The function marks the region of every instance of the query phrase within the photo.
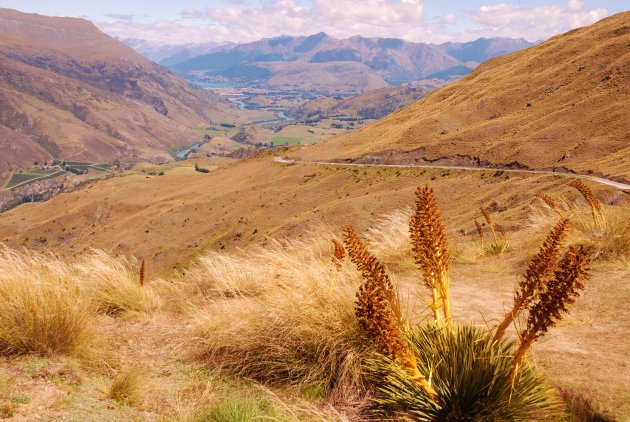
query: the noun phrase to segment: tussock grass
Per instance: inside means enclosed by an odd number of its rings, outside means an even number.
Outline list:
[[[86,293],[77,282],[72,267],[51,255],[30,253],[18,253],[0,245],[0,354],[24,354],[29,353],[52,354],[80,352],[89,342],[94,308]]]
[[[124,312],[146,312],[160,309],[161,299],[152,286],[139,284],[137,266],[134,260],[113,257],[101,251],[95,250],[73,262],[67,261],[49,253],[19,252],[0,245],[0,353],[9,354],[37,353],[44,354],[59,354],[79,352],[90,343],[93,321],[98,311],[113,314]]]
[[[138,404],[141,400],[141,378],[139,372],[136,370],[132,370],[120,374],[114,379],[107,393],[108,398],[112,399],[122,404],[131,405]]]
[[[501,256],[508,252],[510,248],[509,242],[504,240],[505,241],[500,241],[493,243],[485,244],[483,248],[483,254],[486,256]]]
[[[138,273],[141,268],[135,260],[122,257],[113,257],[102,251],[95,250],[81,259],[74,266],[83,286],[91,291],[92,296],[96,302],[100,312],[115,315],[127,312],[151,312],[159,310],[162,305],[162,301],[153,286],[145,283],[141,284],[138,278]]]
[[[558,197],[553,203],[556,208],[552,208],[542,200],[532,203],[529,214],[529,222],[531,227],[538,229],[550,226],[557,218],[558,212],[571,219],[572,228],[567,241],[571,244],[584,246],[592,260],[596,262],[608,262],[624,264],[630,257],[630,210],[626,207],[603,205],[596,201],[596,207],[580,199],[573,201],[568,201]]]
[[[409,256],[411,249],[411,242],[409,238],[409,221],[412,214],[411,208],[407,207],[379,217],[363,235],[370,247],[370,249],[375,255],[380,260],[386,264],[402,260]]]
[[[345,263],[339,270],[331,260],[330,233],[320,233],[307,242],[272,242],[265,248],[254,248],[237,253],[228,258],[212,253],[200,259],[195,272],[190,275],[192,285],[203,286],[212,293],[206,302],[191,308],[191,316],[195,321],[201,357],[211,365],[220,365],[229,372],[265,382],[306,386],[317,386],[342,397],[349,397],[364,389],[360,365],[368,350],[354,314],[354,298],[359,285],[359,275]],[[231,272],[224,274],[215,268],[224,268],[227,261]],[[209,276],[204,280],[202,275],[206,270]]]

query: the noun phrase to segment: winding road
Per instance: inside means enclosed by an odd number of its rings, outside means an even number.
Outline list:
[[[347,163],[320,161],[311,161],[295,160],[284,157],[274,157],[273,161],[277,163],[292,164],[302,164],[325,165],[343,166],[366,167],[401,168],[417,168],[440,169],[475,171],[499,171],[516,173],[537,174],[561,176],[568,178],[576,178],[592,180],[592,181],[626,191],[630,191],[630,184],[623,183],[603,178],[587,175],[571,173],[556,172],[548,170],[511,169],[495,167],[476,167],[460,166],[438,165],[424,165],[402,164],[375,164]]]

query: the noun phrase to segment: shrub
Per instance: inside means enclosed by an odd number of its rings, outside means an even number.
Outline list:
[[[377,398],[380,413],[422,421],[517,420],[530,420],[560,415],[559,405],[551,392],[525,359],[530,346],[561,319],[576,299],[590,275],[589,260],[583,248],[570,247],[563,255],[563,244],[569,225],[569,219],[561,218],[549,235],[540,250],[530,261],[514,298],[514,304],[493,336],[475,327],[460,327],[452,323],[448,275],[449,259],[445,231],[433,190],[419,187],[416,192],[415,210],[410,219],[409,230],[414,259],[422,273],[422,282],[432,296],[433,324],[411,330],[400,311],[398,297],[384,266],[367,250],[351,227],[345,229],[345,242],[351,259],[361,273],[364,280],[357,295],[355,311],[361,327],[373,344],[376,352],[366,366],[380,394]],[[502,339],[506,329],[521,311],[527,311],[527,326],[519,335],[518,347]],[[482,211],[497,240],[493,222],[488,212],[482,207]]]

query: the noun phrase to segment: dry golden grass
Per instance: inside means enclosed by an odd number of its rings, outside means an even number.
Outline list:
[[[71,266],[49,255],[30,253],[18,253],[0,245],[0,352],[4,354],[20,354],[29,353],[50,354],[79,352],[89,344],[91,325],[94,315],[94,307],[86,292],[74,276]]]
[[[591,200],[598,205],[593,207],[587,202],[586,207],[583,201],[579,200],[573,201],[561,198],[554,201],[555,208],[551,208],[548,204],[542,205],[535,203],[531,205],[529,216],[530,226],[536,229],[546,227],[556,218],[558,213],[569,218],[572,223],[572,229],[569,233],[568,242],[571,244],[584,246],[594,262],[609,263],[619,267],[624,267],[630,257],[630,212],[627,207],[611,205],[602,205],[591,192]]]
[[[102,251],[95,250],[80,258],[73,267],[85,288],[91,290],[92,297],[96,301],[99,311],[113,315],[128,312],[151,312],[159,310],[162,305],[162,300],[151,284],[140,284],[138,278],[137,262],[133,259],[129,259],[125,257],[114,257]]]
[[[113,381],[107,392],[107,396],[111,399],[123,404],[131,405],[139,403],[142,398],[141,386],[142,384],[142,378],[137,370],[131,370],[118,375]]]
[[[229,372],[270,383],[320,387],[338,397],[352,397],[364,389],[360,365],[368,349],[354,314],[354,297],[359,285],[359,276],[345,263],[339,271],[331,261],[330,233],[320,233],[307,242],[271,242],[267,248],[251,248],[228,256],[212,253],[201,258],[193,271],[187,273],[182,282],[182,288],[185,292],[188,285],[197,290],[204,290],[206,299],[191,306],[189,311],[196,327],[200,355],[208,364],[221,366]],[[225,274],[219,269],[230,268]]]
[[[151,286],[140,287],[135,269],[135,261],[124,258],[114,258],[101,251],[93,251],[74,262],[65,261],[51,254],[30,252],[17,252],[1,245],[0,250],[0,348],[5,354],[38,353],[47,354],[76,352],[88,345],[94,317],[98,311],[113,314],[124,312],[147,312],[159,309],[162,300]]]

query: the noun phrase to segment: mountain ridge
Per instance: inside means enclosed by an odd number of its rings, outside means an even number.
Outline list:
[[[216,96],[191,85],[164,68],[144,58],[130,48],[101,32],[90,22],[77,18],[54,18],[7,9],[0,9],[0,95],[3,105],[0,115],[0,125],[16,135],[2,145],[18,143],[0,163],[0,173],[39,161],[72,156],[76,159],[102,161],[146,159],[164,161],[170,160],[169,149],[195,142],[199,138],[193,127],[212,121],[212,116],[225,115],[228,107]]]
[[[602,20],[595,24],[559,35],[531,48],[488,60],[464,78],[432,93],[423,99],[392,114],[379,122],[326,141],[301,152],[300,156],[323,160],[381,160],[390,155],[398,160],[431,161],[460,157],[470,163],[487,162],[500,166],[521,166],[529,168],[554,168],[586,174],[590,172],[621,181],[630,181],[630,123],[628,107],[630,103],[630,50],[630,12],[624,12]]]
[[[468,43],[457,43],[435,44],[407,42],[401,39],[355,36],[345,39],[337,39],[321,32],[307,36],[280,36],[247,43],[217,47],[207,54],[198,56],[176,64],[170,63],[169,67],[184,77],[197,78],[211,78],[228,81],[236,79],[230,77],[239,67],[246,66],[250,68],[267,69],[272,65],[277,68],[299,62],[303,66],[314,66],[321,63],[360,63],[368,69],[369,77],[380,77],[389,85],[399,85],[425,79],[446,71],[441,80],[449,80],[469,72],[479,62],[502,53],[535,45],[521,39],[514,40],[505,38],[481,39]],[[273,88],[278,88],[272,80],[275,75],[273,70],[270,74],[259,73],[257,78],[236,80],[240,83]],[[450,54],[458,54],[468,60],[460,60]],[[292,85],[299,85],[297,76]],[[352,80],[358,80],[356,76]]]

